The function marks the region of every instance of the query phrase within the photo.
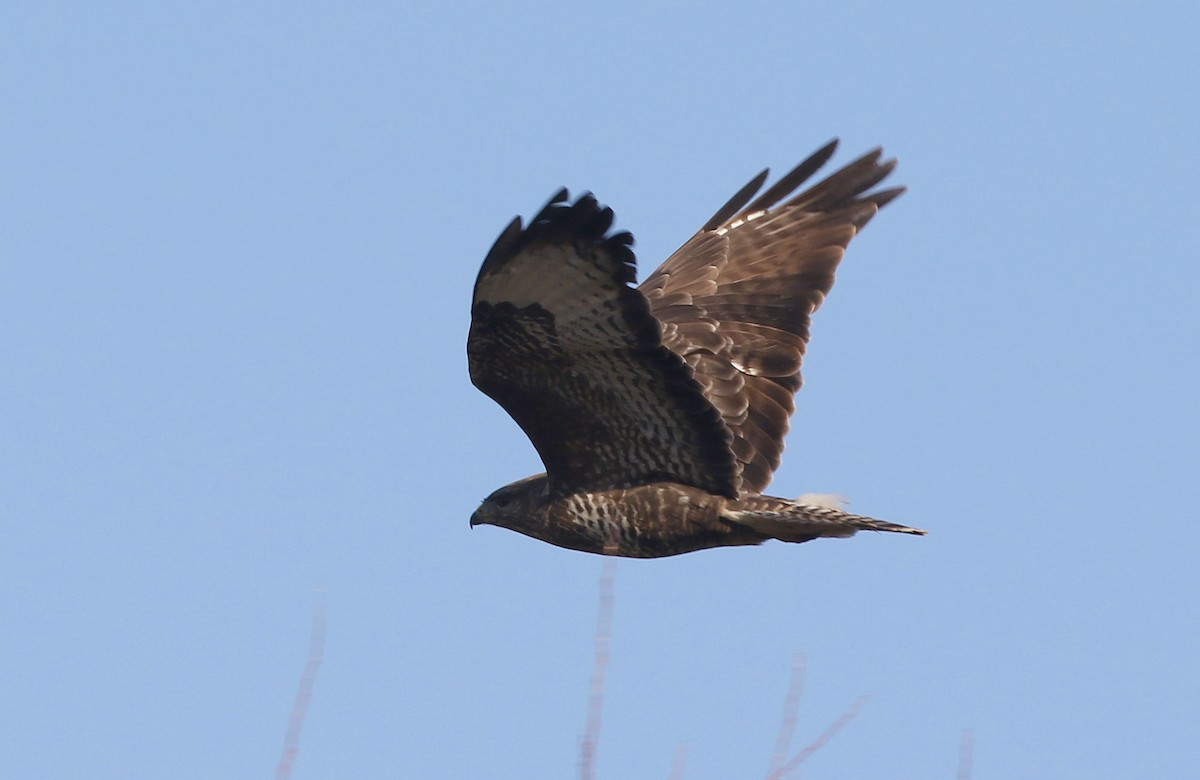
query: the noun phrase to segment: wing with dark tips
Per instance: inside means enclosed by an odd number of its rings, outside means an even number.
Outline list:
[[[685,360],[734,437],[733,447],[741,472],[740,490],[762,492],[779,464],[797,389],[801,388],[801,363],[809,337],[810,318],[833,286],[835,272],[850,241],[881,207],[903,192],[902,187],[868,193],[894,169],[895,160],[883,161],[881,149],[871,152],[799,194],[792,195],[832,156],[837,144],[835,140],[816,152],[756,198],[767,176],[765,171],[744,187],[639,287],[649,300],[652,314],[662,323],[664,344]]]
[[[644,295],[631,286],[635,279],[635,261],[629,232],[608,233],[614,216],[588,193],[570,205],[564,189],[524,228],[518,218],[503,231],[484,262],[475,285],[468,353],[472,382],[504,408],[531,438],[557,491],[592,490],[664,480],[684,483],[720,495],[735,496],[738,464],[730,449],[731,436],[721,415],[705,396],[683,359],[662,344],[660,328]]]

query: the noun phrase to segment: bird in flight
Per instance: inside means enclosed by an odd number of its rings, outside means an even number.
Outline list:
[[[472,382],[505,409],[529,437],[547,471],[507,485],[488,496],[471,518],[471,525],[497,525],[561,547],[595,553],[652,559],[716,547],[851,536],[860,530],[924,534],[921,530],[846,512],[827,496],[775,497],[762,494],[780,462],[813,314],[830,290],[847,245],[879,209],[905,191],[903,187],[871,191],[896,167],[878,148],[795,195],[833,154],[835,139],[760,194],[769,172],[765,170],[740,190],[638,287],[630,232],[609,232],[615,215],[588,193],[571,202],[564,188],[525,227],[518,216],[503,231],[484,260],[474,288],[467,351]]]

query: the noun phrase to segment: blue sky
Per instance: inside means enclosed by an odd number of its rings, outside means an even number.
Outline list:
[[[842,492],[864,513],[930,529],[925,539],[878,535],[618,563],[606,707],[597,765],[599,778],[666,778],[682,744],[688,779],[764,776],[775,742],[794,654],[805,652],[809,667],[794,745],[806,745],[861,694],[872,697],[858,717],[805,764],[805,778],[953,778],[963,729],[975,730],[973,778],[1180,777],[1194,771],[1200,648],[1197,517],[1200,248],[1196,12],[1190,4],[739,3],[293,4],[7,3],[0,14],[0,511],[0,777],[268,777],[276,769],[318,599],[327,611],[326,649],[292,777],[572,777],[586,712],[601,560],[466,522],[491,489],[541,469],[532,447],[503,411],[468,383],[464,348],[471,286],[484,252],[513,214],[531,215],[558,186],[593,190],[634,234],[644,276],[763,165],[782,171],[834,135],[843,140],[839,163],[882,143],[910,189],[855,241],[815,329],[788,449],[772,493]]]

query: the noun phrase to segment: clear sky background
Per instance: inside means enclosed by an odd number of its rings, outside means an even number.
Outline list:
[[[1199,15],[1193,3],[445,3],[4,3],[0,27],[0,777],[247,778],[273,776],[308,646],[314,602],[327,609],[326,647],[293,777],[572,777],[584,726],[602,560],[467,522],[482,496],[542,467],[506,413],[469,384],[464,350],[471,285],[486,249],[514,214],[531,215],[558,186],[593,190],[635,234],[643,277],[762,166],[782,171],[835,135],[841,164],[880,143],[901,162],[894,180],[911,188],[855,241],[816,326],[788,449],[772,493],[844,492],[857,511],[930,529],[926,539],[881,535],[619,562],[599,778],[666,778],[682,744],[688,779],[763,777],[775,742],[794,653],[809,659],[794,745],[810,742],[861,694],[872,697],[859,716],[805,765],[805,778],[954,778],[963,729],[975,730],[973,778],[1187,777],[1200,735],[1200,627],[1196,490],[1200,477]]]

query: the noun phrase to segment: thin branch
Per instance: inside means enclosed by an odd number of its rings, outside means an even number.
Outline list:
[[[797,722],[797,714],[805,683],[807,660],[805,653],[796,653],[793,660],[793,667],[776,745],[768,770],[768,778],[772,777],[783,765],[787,758]]]
[[[680,742],[676,750],[669,778],[669,780],[682,780],[686,766],[687,750],[687,743]]]
[[[974,742],[974,730],[969,728],[963,730],[960,743],[959,758],[959,762],[957,774],[957,780],[970,780],[973,764]]]
[[[299,751],[299,739],[312,694],[317,674],[323,658],[326,627],[326,610],[322,599],[319,595],[313,609],[313,620],[309,648],[309,653],[293,705],[287,729],[282,756],[276,771],[276,780],[289,780],[295,760]]]
[[[583,780],[594,780],[595,775],[596,753],[601,726],[606,675],[610,659],[610,646],[613,605],[613,585],[616,568],[616,545],[612,543],[606,546],[599,587],[599,604],[595,637],[595,659],[589,687],[589,701],[586,725],[581,747],[580,776]]]
[[[771,780],[781,780],[796,770],[814,753],[826,744],[859,713],[870,697],[864,695],[855,700],[843,714],[813,742],[802,750],[776,773],[771,776]]]

